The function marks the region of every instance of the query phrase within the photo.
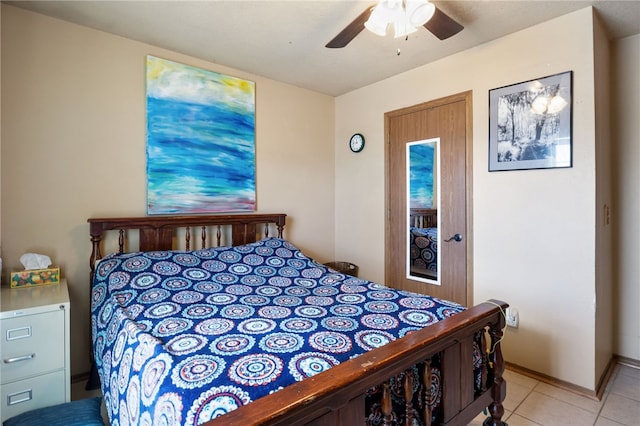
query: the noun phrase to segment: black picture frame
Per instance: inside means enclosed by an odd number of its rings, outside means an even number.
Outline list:
[[[568,168],[573,166],[572,159],[572,70],[561,73],[489,90],[489,171],[500,171],[557,168]]]

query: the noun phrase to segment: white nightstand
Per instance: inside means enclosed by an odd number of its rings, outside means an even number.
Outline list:
[[[70,401],[70,305],[66,280],[62,279],[60,283],[27,288],[14,288],[2,287],[0,291],[0,327],[1,331],[0,364],[0,422],[26,411]]]

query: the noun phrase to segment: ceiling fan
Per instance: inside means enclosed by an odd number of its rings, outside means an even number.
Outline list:
[[[367,8],[328,43],[324,47],[331,48],[342,48],[352,41],[360,32],[366,28],[379,35],[385,35],[388,26],[393,25],[395,29],[395,37],[405,36],[416,30],[418,26],[423,26],[441,40],[447,39],[461,31],[464,27],[451,18],[427,0],[379,0],[378,4]]]

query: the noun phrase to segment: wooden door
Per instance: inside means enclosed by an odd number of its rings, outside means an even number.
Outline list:
[[[386,152],[386,180],[385,281],[387,285],[397,288],[431,295],[471,306],[473,295],[472,287],[471,182],[472,171],[471,162],[471,92],[466,92],[385,114]],[[440,204],[438,214],[440,218],[438,257],[441,255],[440,286],[407,278],[407,241],[408,235],[407,222],[406,143],[440,137]],[[462,234],[462,241],[444,241],[456,234]]]

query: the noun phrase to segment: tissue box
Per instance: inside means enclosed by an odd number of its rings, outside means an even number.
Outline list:
[[[59,283],[60,279],[60,267],[51,267],[44,269],[39,269],[27,270],[15,272],[11,272],[10,277],[10,285],[12,288],[17,287],[26,287]]]

